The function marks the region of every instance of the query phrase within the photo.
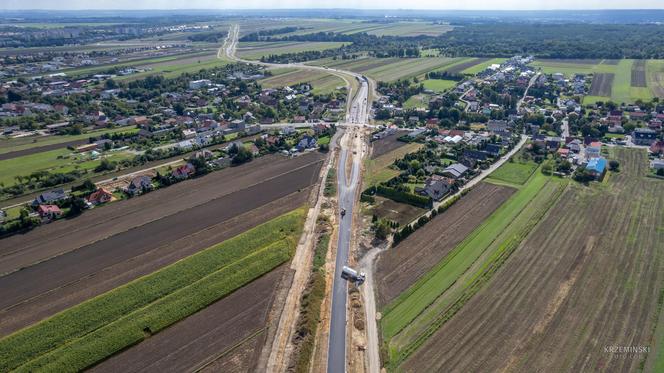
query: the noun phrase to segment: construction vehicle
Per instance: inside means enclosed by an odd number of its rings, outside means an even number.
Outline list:
[[[342,270],[341,277],[346,280],[353,282],[355,282],[358,286],[362,284],[365,280],[367,275],[363,272],[358,273],[357,271],[347,266],[344,266]]]

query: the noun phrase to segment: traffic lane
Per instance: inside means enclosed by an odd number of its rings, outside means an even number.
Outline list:
[[[328,372],[340,372],[345,371],[345,349],[346,327],[346,319],[347,283],[340,276],[343,266],[346,264],[349,247],[350,235],[350,222],[352,219],[352,205],[349,205],[348,190],[346,183],[346,176],[345,167],[347,156],[347,150],[342,150],[340,154],[338,173],[339,201],[339,208],[347,210],[346,216],[340,219],[339,230],[333,287],[330,332],[328,354]]]

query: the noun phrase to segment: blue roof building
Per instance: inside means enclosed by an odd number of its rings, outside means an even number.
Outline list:
[[[586,169],[588,171],[595,175],[595,177],[601,177],[604,173],[606,169],[606,159],[600,157],[598,158],[591,158],[588,162]]]

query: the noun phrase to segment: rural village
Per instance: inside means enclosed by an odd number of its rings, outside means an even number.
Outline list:
[[[503,47],[500,53],[474,54],[443,38],[450,33],[463,40],[456,23],[415,20],[231,17],[209,18],[196,14],[189,18],[44,28],[19,23],[0,27],[0,250],[0,371],[189,371],[348,372],[657,370],[664,365],[661,331],[662,253],[664,246],[664,59],[629,55],[628,39],[615,42],[626,56],[587,55],[576,59],[560,46]],[[602,347],[617,343],[654,348],[631,358],[596,353]],[[469,38],[483,31],[481,24],[467,23]],[[591,24],[580,23],[583,38],[596,31]],[[496,35],[514,30],[506,22]]]

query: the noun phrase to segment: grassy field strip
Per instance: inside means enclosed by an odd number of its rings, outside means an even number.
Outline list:
[[[450,89],[455,87],[458,82],[452,80],[436,79],[428,79],[423,82],[424,88],[437,92],[443,92]]]
[[[56,136],[25,137],[10,139],[0,139],[0,154],[16,151],[28,149],[35,147],[43,146],[85,139],[92,137],[100,136],[104,134],[125,133],[137,133],[138,129],[134,127],[119,127],[108,130],[97,130],[78,135]]]
[[[611,100],[618,103],[631,103],[638,99],[647,100],[657,96],[664,97],[664,89],[657,79],[657,74],[663,70],[664,64],[664,60],[648,60],[646,64],[647,87],[631,87],[631,71],[635,60],[631,59],[621,59],[618,63],[614,65],[603,63],[588,63],[560,62],[548,60],[544,61],[538,60],[532,63],[532,66],[541,68],[544,73],[550,74],[559,72],[569,76],[577,73],[582,74],[611,73],[615,75],[614,81],[612,85],[612,90],[611,97],[585,95],[583,102],[589,104],[594,102]]]
[[[421,58],[417,59],[413,58],[400,59],[398,62],[366,71],[366,74],[377,80],[384,81],[395,81],[400,79],[409,78],[425,74],[427,72],[438,69],[442,67],[450,65],[450,62],[454,61],[453,59],[444,57],[436,57],[432,58]]]
[[[78,371],[131,345],[214,302],[239,287],[267,272],[289,259],[300,235],[306,211],[300,208],[270,221],[146,276],[73,307],[30,327],[17,332],[0,340],[0,371],[21,370]]]
[[[77,154],[65,148],[37,153],[19,157],[0,161],[0,169],[4,171],[0,175],[0,182],[6,186],[15,185],[17,176],[21,176],[26,177],[32,173],[38,171],[49,171],[53,172],[64,173],[76,170],[86,170],[90,171],[97,167],[101,162],[101,158],[93,160],[88,160],[86,155]],[[126,152],[115,152],[103,158],[112,161],[119,161],[125,159],[131,158],[133,154]]]
[[[496,180],[519,185],[523,185],[530,178],[532,174],[537,168],[537,164],[533,162],[524,163],[518,162],[507,162],[489,175],[488,180]]]
[[[92,67],[61,70],[66,74],[74,76],[89,74],[112,69],[113,68],[119,68],[131,66],[136,67],[144,67],[152,64],[175,61],[179,59],[188,58],[199,56],[203,57],[204,56],[215,55],[216,52],[212,51],[200,51],[202,52],[180,54],[148,58],[138,59],[112,64],[106,64]]]
[[[494,58],[490,60],[473,66],[466,69],[461,72],[463,74],[467,74],[474,75],[484,70],[488,67],[493,64],[499,64],[503,63],[506,59],[507,58]]]
[[[335,90],[336,88],[345,86],[345,82],[341,78],[323,71],[316,71],[296,69],[277,69],[282,71],[277,71],[273,70],[273,76],[268,77],[258,82],[265,88],[283,88],[283,87],[307,82],[313,86],[314,93],[329,93]]]
[[[407,326],[430,305],[469,268],[502,231],[506,229],[509,225],[537,194],[547,182],[549,178],[539,173],[535,173],[527,185],[513,195],[460,244],[442,261],[410,288],[399,296],[383,310],[382,327],[383,334],[386,339],[391,338]]]
[[[259,48],[253,48],[252,42],[243,42],[237,51],[239,57],[247,59],[259,59],[262,57],[270,55],[276,55],[288,53],[295,53],[307,51],[319,51],[338,48],[343,45],[350,43],[334,42],[299,42],[295,43],[291,42],[274,42],[269,45],[263,45]]]
[[[472,60],[476,60],[479,58],[469,57],[456,57],[451,60],[451,63],[439,67],[432,71],[445,71],[450,69],[458,65],[468,62]]]
[[[390,152],[382,155],[374,159],[367,159],[365,162],[366,175],[363,182],[363,190],[369,187],[388,180],[400,174],[400,171],[389,168],[397,159],[403,158],[406,154],[418,151],[424,145],[417,143],[409,143]]]
[[[465,273],[430,306],[409,325],[390,341],[390,363],[398,364],[403,361],[418,348],[437,330],[450,318],[478,291],[490,280],[493,275],[534,228],[559,198],[567,184],[567,180],[551,178],[529,203],[508,226],[505,230],[501,232],[469,270]]]

